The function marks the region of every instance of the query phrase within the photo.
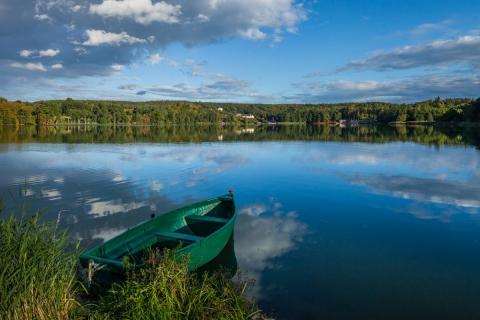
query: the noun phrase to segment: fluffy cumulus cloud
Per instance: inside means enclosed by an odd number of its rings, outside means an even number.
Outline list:
[[[242,37],[253,40],[261,40],[265,39],[267,35],[263,32],[261,31],[257,28],[252,28],[245,30],[241,30],[239,33]]]
[[[63,65],[60,63],[56,63],[58,64],[53,64],[51,67],[51,69],[57,69],[55,70],[62,69],[63,69]]]
[[[153,4],[151,0],[106,0],[99,4],[92,4],[89,9],[91,13],[106,17],[126,18],[131,19],[138,23],[146,25],[156,22],[169,23],[175,23],[179,22],[179,16],[181,13],[181,5],[175,5],[162,1]]]
[[[34,51],[30,50],[21,50],[19,53],[20,56],[26,58],[32,56],[34,53]]]
[[[124,66],[125,65],[118,64],[114,64],[110,66],[112,70],[117,72],[123,70]]]
[[[39,50],[39,52],[38,53],[40,57],[53,57],[60,53],[60,50],[52,49],[47,49],[45,50]]]
[[[18,68],[33,71],[48,71],[42,63],[24,63],[14,62],[9,65],[14,68]]]
[[[19,56],[24,58],[35,57],[53,57],[59,54],[61,50],[55,49],[35,50],[30,50],[24,49],[19,52]]]
[[[45,14],[35,14],[34,17],[34,19],[36,19],[40,21],[49,21],[53,20],[47,15]]]
[[[146,43],[148,40],[138,38],[127,34],[126,32],[116,33],[109,32],[102,30],[86,30],[85,34],[87,35],[87,40],[83,42],[83,45],[88,46],[111,45],[129,44],[130,45],[138,43]]]
[[[193,0],[79,0],[3,0],[0,15],[0,69],[5,76],[0,79],[2,83],[15,82],[15,76],[23,76],[14,71],[22,68],[24,72],[31,71],[34,78],[34,71],[53,70],[57,72],[44,72],[42,77],[70,77],[108,75],[118,70],[111,65],[129,65],[140,60],[146,60],[153,64],[160,62],[161,57],[154,53],[173,43],[182,43],[189,46],[206,44],[216,41],[237,37],[258,41],[262,40],[269,41],[285,32],[296,32],[300,23],[306,19],[306,10],[295,0]],[[56,65],[52,68],[40,67],[43,65]],[[29,59],[36,61],[24,61]]]

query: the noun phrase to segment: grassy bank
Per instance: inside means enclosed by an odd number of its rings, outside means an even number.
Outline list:
[[[249,286],[249,282],[243,281],[233,282],[228,274],[217,273],[198,275],[194,273],[189,273],[187,260],[175,262],[172,252],[166,252],[161,255],[157,252],[152,253],[145,269],[135,272],[130,272],[125,283],[115,284],[101,299],[94,314],[97,319],[245,319],[262,318],[262,314],[252,301],[246,298],[245,294]]]
[[[187,260],[176,262],[171,252],[166,252],[161,255],[157,252],[152,252],[145,268],[137,271],[128,271],[125,281],[117,283],[94,300],[90,299],[88,289],[79,282],[76,275],[76,269],[80,251],[77,245],[73,244],[64,232],[59,232],[53,223],[41,223],[38,214],[28,217],[24,213],[20,219],[13,216],[0,220],[0,286],[0,319],[175,319],[260,319],[265,318],[254,302],[246,297],[246,292],[252,282],[238,279],[233,281],[229,275],[221,273],[199,274],[187,272]]]
[[[0,253],[2,257],[0,261],[0,319],[67,319],[74,315],[79,305],[75,298],[79,288],[75,275],[78,252],[78,248],[69,242],[65,233],[58,232],[53,224],[44,224],[39,222],[39,215],[37,214],[32,217],[25,217],[17,220],[13,215],[4,220],[0,221]]]

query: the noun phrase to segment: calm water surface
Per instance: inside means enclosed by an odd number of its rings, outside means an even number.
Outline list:
[[[0,149],[0,195],[5,198],[7,210],[15,207],[15,202],[26,201],[33,208],[44,208],[46,219],[57,220],[87,247],[101,243],[149,217],[153,211],[159,214],[188,203],[225,193],[229,187],[235,190],[239,213],[234,236],[234,250],[239,268],[257,280],[253,292],[262,308],[281,319],[480,319],[480,151],[463,134],[441,134],[432,129],[424,137],[389,131],[382,133],[380,144],[378,132],[354,133],[342,128],[337,135],[303,132],[286,137],[277,132],[258,133],[249,131],[200,135],[196,142],[168,143],[172,134],[166,133],[159,139],[128,139],[122,143],[106,143],[113,139],[87,136],[90,143],[66,143],[69,133],[61,133],[62,138],[40,139],[40,132],[26,136],[4,135]],[[420,144],[415,142],[445,140],[445,144]],[[79,132],[75,139],[85,142]]]

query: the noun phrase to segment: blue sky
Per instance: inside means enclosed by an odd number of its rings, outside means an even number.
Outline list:
[[[406,102],[441,97],[480,97],[480,1],[467,0],[455,1],[369,1],[325,0],[311,1],[277,0],[79,0],[2,0],[0,6],[0,95],[12,99],[30,100],[76,98],[130,100],[180,99],[184,100],[294,103],[298,102],[379,101]]]

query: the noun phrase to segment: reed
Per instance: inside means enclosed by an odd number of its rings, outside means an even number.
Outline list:
[[[41,320],[62,319],[70,319],[74,314],[79,304],[74,298],[79,287],[76,279],[76,265],[78,260],[79,248],[71,243],[64,232],[59,232],[53,224],[39,222],[39,212],[29,218],[25,213],[25,208],[21,207],[21,218],[11,215],[5,219],[0,220],[0,253],[2,257],[0,261],[0,319],[37,319]]]
[[[101,299],[95,314],[95,318],[112,319],[264,319],[264,316],[254,302],[247,298],[246,291],[252,285],[251,281],[240,279],[233,281],[228,273],[222,272],[207,273],[199,274],[188,272],[188,256],[180,261],[175,260],[172,251],[167,250],[160,255],[158,251],[152,251],[144,269],[129,272],[125,282],[114,285],[108,293]]]

